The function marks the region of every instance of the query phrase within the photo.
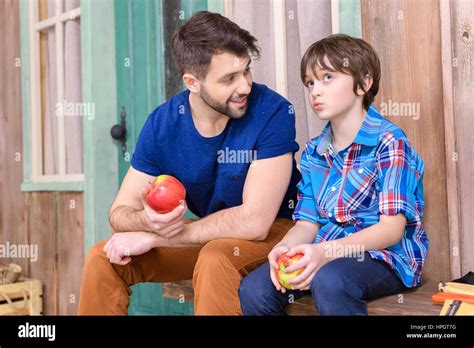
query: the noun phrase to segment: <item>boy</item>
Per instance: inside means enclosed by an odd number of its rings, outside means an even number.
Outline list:
[[[428,247],[428,239],[422,225],[424,200],[422,183],[424,164],[402,130],[398,126],[383,118],[371,104],[378,91],[380,75],[380,62],[373,48],[363,40],[340,34],[327,37],[310,46],[301,61],[301,74],[313,110],[320,119],[329,121],[321,134],[307,143],[301,158],[302,179],[298,185],[298,203],[293,215],[296,224],[268,255],[269,261],[252,272],[242,281],[239,292],[244,315],[272,315],[285,314],[284,308],[291,298],[298,298],[310,290],[320,315],[368,315],[365,300],[400,292],[421,284],[421,274]],[[301,252],[305,256],[285,270],[287,274],[302,268],[302,273],[288,282],[292,289],[287,291],[277,280],[277,257],[286,251],[290,257]]]

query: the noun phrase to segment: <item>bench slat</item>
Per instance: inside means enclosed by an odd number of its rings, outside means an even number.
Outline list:
[[[424,283],[421,287],[402,293],[402,298],[397,294],[368,301],[368,311],[369,315],[400,315],[404,316],[409,315],[439,315],[442,306],[432,303],[431,296],[438,291],[438,282],[430,281]],[[193,289],[191,280],[185,280],[176,282],[163,283],[163,296],[167,298],[180,299],[184,297],[185,301],[193,301]],[[293,316],[318,315],[312,299],[311,296],[307,295],[291,304],[288,305],[286,309],[288,314]]]

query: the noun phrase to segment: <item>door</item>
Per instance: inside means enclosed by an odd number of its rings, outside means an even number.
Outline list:
[[[149,114],[160,104],[170,97],[183,89],[179,71],[172,58],[171,51],[171,38],[173,31],[194,13],[208,8],[208,0],[116,0],[115,9],[117,96],[119,114],[117,121],[121,122],[123,116],[125,120],[127,136],[125,143],[118,142],[119,150],[118,168],[119,184],[130,166],[130,162],[139,133]],[[193,315],[193,307],[191,303],[181,303],[176,300],[162,298],[162,284],[150,283],[142,283],[132,287],[133,292],[129,309],[129,315]]]

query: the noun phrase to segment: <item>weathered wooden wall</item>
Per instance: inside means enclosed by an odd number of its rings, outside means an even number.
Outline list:
[[[443,49],[452,54],[450,65],[446,64],[446,67],[452,69],[452,84],[445,86],[452,91],[453,101],[452,110],[454,127],[447,129],[452,136],[452,141],[455,153],[448,154],[449,158],[456,167],[457,185],[448,184],[448,189],[454,192],[458,196],[458,200],[452,204],[458,204],[457,214],[455,221],[459,222],[459,234],[461,273],[465,274],[469,271],[474,271],[474,232],[471,220],[474,210],[474,110],[474,1],[460,0],[449,2],[450,28],[451,46],[443,45]]]
[[[26,276],[43,280],[44,287],[44,314],[75,314],[79,295],[81,272],[84,258],[83,215],[83,193],[71,192],[21,192],[20,187],[23,178],[22,143],[21,77],[21,66],[16,66],[20,53],[19,0],[1,0],[0,5],[0,243],[7,243],[38,245],[38,259],[34,262],[28,259],[0,259],[1,263],[15,262],[21,265]]]
[[[419,103],[420,107],[419,119],[415,121],[414,117],[393,117],[385,115],[390,120],[402,127],[425,163],[425,176],[424,180],[425,204],[424,226],[428,233],[430,245],[425,271],[425,277],[431,279],[447,279],[450,275],[449,238],[447,227],[448,216],[447,209],[445,146],[443,120],[443,112],[440,27],[439,6],[438,1],[379,1],[365,0],[361,2],[362,18],[363,38],[373,45],[380,57],[382,68],[382,78],[379,93],[376,100],[377,107],[390,101],[397,103]]]
[[[474,242],[473,233],[469,228],[468,220],[474,211],[472,182],[473,170],[473,102],[472,62],[465,58],[469,54],[472,61],[472,23],[474,6],[472,2],[458,1],[451,2],[452,14],[451,24],[447,29],[452,37],[454,55],[459,57],[459,68],[454,68],[452,85],[443,79],[442,52],[452,48],[442,46],[441,30],[440,2],[436,0],[415,1],[399,0],[361,0],[363,38],[373,45],[380,57],[382,66],[382,77],[379,94],[376,99],[377,106],[390,101],[397,103],[420,103],[419,120],[412,117],[386,117],[403,128],[425,163],[424,189],[426,206],[424,224],[429,236],[430,244],[424,278],[432,280],[448,279],[459,276],[461,269],[452,264],[458,262],[460,252],[463,273],[474,269]],[[460,31],[462,21],[471,23],[471,41],[462,43]],[[447,102],[443,95],[443,88],[453,91],[455,108],[445,108]],[[455,164],[456,170],[451,172],[453,158],[446,148],[453,148],[459,159]],[[450,118],[454,110],[454,124],[446,129],[444,120]],[[449,216],[448,211],[459,211],[460,219]],[[457,185],[453,179],[446,180],[450,172],[456,177]],[[452,197],[451,210],[448,210],[448,194]],[[460,250],[454,249],[456,237],[459,241]],[[449,219],[455,223],[450,229]],[[470,54],[465,48],[470,43]]]
[[[0,192],[2,192],[0,202],[0,225],[2,229],[3,240],[10,240],[14,238],[17,243],[27,243],[26,222],[25,197],[20,192],[20,185],[23,177],[21,160],[22,150],[22,132],[20,70],[17,60],[20,56],[19,23],[19,14],[18,1],[1,1],[0,7],[0,117]],[[27,269],[28,265],[20,261],[21,266]]]

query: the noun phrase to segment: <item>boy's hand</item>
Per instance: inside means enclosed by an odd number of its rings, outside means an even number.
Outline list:
[[[280,255],[284,253],[289,251],[290,249],[288,246],[284,245],[280,245],[272,249],[268,256],[268,258],[270,265],[270,276],[273,283],[277,291],[281,291],[283,293],[287,292],[286,291],[286,290],[279,282],[276,274],[279,270],[277,260]]]
[[[309,290],[311,282],[317,271],[330,260],[325,257],[325,250],[323,244],[305,244],[299,245],[293,248],[288,252],[288,256],[290,257],[300,253],[304,255],[302,258],[284,270],[287,273],[291,273],[301,268],[304,268],[303,272],[295,278],[288,281],[294,290]]]
[[[162,214],[155,212],[146,202],[146,195],[149,188],[144,188],[141,193],[141,200],[144,208],[143,213],[143,217],[151,232],[157,233],[157,234],[166,238],[170,238],[183,231],[185,222],[184,217],[187,210],[187,206],[185,201],[181,201],[181,204],[169,213]]]

